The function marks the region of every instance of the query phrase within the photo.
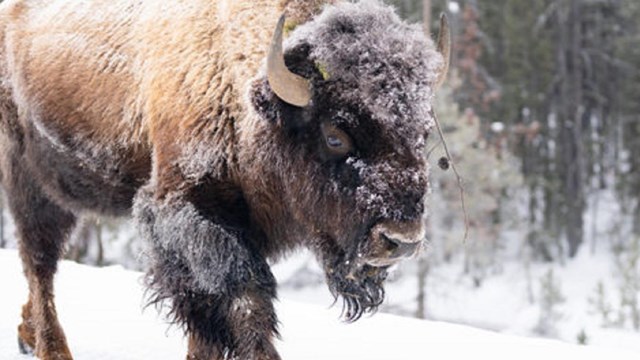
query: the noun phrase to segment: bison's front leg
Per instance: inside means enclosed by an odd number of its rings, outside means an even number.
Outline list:
[[[214,208],[199,209],[184,191],[168,194],[160,200],[154,197],[152,188],[143,188],[135,199],[134,214],[141,232],[151,245],[151,268],[149,276],[150,284],[155,296],[154,301],[170,300],[171,313],[178,323],[185,326],[189,336],[189,359],[208,360],[228,359],[249,360],[275,360],[280,359],[272,343],[277,323],[272,301],[275,297],[275,281],[265,260],[247,239],[247,229],[230,223],[227,216],[223,218]]]

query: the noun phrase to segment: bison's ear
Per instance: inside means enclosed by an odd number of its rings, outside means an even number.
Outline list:
[[[278,102],[277,98],[270,88],[266,78],[262,77],[253,81],[251,85],[250,92],[249,94],[251,103],[254,109],[260,117],[268,121],[276,123],[278,116]]]
[[[271,123],[291,129],[298,129],[303,127],[310,122],[310,108],[302,108],[288,104],[280,99],[273,91],[270,86],[266,77],[262,77],[253,81],[249,94],[252,107],[261,118]]]

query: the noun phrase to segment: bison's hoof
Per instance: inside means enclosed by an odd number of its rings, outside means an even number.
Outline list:
[[[18,345],[20,353],[26,355],[34,355],[34,349],[28,344],[20,337],[18,335]]]

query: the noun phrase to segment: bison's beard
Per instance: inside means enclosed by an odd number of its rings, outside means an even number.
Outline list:
[[[361,318],[364,313],[374,313],[382,303],[385,295],[383,283],[387,276],[387,272],[386,268],[374,267],[367,265],[362,265],[351,262],[344,262],[334,267],[329,267],[327,274],[327,280],[330,291],[334,295],[336,302],[342,299],[343,306],[342,315],[343,319],[348,322],[354,322]]]

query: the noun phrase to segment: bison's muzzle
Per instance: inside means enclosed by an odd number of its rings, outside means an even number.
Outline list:
[[[414,256],[419,253],[425,238],[424,224],[421,220],[414,223],[397,224],[391,223],[384,223],[376,225],[371,232],[371,247],[365,259],[365,263],[371,266],[380,267],[393,265],[401,260]]]

